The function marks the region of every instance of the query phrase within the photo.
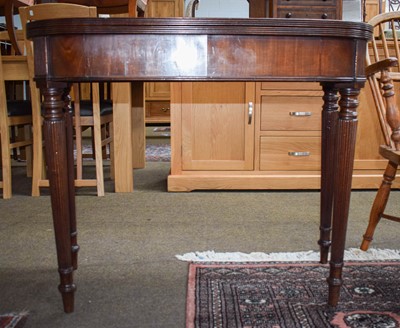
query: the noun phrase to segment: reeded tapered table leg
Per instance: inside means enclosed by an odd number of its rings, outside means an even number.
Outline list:
[[[324,94],[323,99],[324,101],[322,115],[322,130],[321,153],[321,183],[320,216],[320,238],[318,242],[320,246],[320,262],[324,264],[328,263],[328,255],[331,244],[331,235],[332,213],[334,176],[332,168],[333,164],[335,144],[336,128],[338,116],[338,101],[337,90],[333,84],[324,84],[323,87]]]
[[[63,98],[64,102],[65,121],[66,127],[67,158],[67,163],[69,175],[68,183],[69,191],[70,222],[70,234],[71,242],[72,262],[74,270],[76,270],[78,265],[78,256],[79,246],[77,242],[77,228],[76,219],[75,196],[75,192],[74,179],[69,178],[71,175],[74,176],[74,160],[73,125],[73,110],[71,104],[71,98],[69,94],[70,88],[64,90]]]
[[[344,255],[350,200],[351,186],[357,127],[357,113],[359,89],[347,87],[339,90],[341,97],[339,103],[340,109],[336,132],[336,141],[334,167],[334,174],[335,182],[334,186],[333,205],[332,238],[332,242],[330,264],[330,274],[328,279],[329,289],[328,305],[335,306],[338,304],[342,282],[342,274]]]
[[[74,298],[75,286],[73,282],[73,269],[71,235],[71,217],[76,214],[70,212],[75,210],[74,198],[71,193],[69,179],[74,179],[73,172],[69,172],[70,168],[67,164],[68,160],[67,133],[66,123],[65,119],[63,94],[66,85],[56,85],[56,87],[46,85],[41,87],[44,98],[43,106],[45,111],[43,127],[45,142],[45,150],[48,174],[50,185],[51,200],[57,253],[58,269],[60,276],[60,280],[59,289],[62,295],[64,310],[67,313],[74,311]]]

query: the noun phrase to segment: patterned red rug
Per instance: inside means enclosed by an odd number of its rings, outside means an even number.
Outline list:
[[[145,160],[148,162],[170,162],[171,160],[171,145],[168,143],[162,143],[160,144],[146,144],[145,156]],[[92,154],[92,147],[89,145],[84,145],[83,148],[83,154],[87,155]],[[93,161],[93,157],[92,156],[83,157],[85,161]],[[76,149],[74,155],[76,159]]]
[[[171,159],[171,146],[172,145],[164,143],[166,144],[147,144],[145,153],[146,155],[146,161],[151,162],[169,162]]]
[[[18,313],[0,314],[0,328],[21,328],[25,325],[27,318],[27,314],[28,313],[24,312],[22,313]]]
[[[208,328],[215,327],[227,328],[244,327],[283,328],[320,328],[325,327],[378,328],[400,328],[400,262],[368,262],[346,263],[343,272],[344,282],[339,306],[335,309],[327,307],[327,278],[330,266],[317,263],[233,263],[229,264],[217,263],[212,264],[192,263],[189,267],[189,273],[186,327]]]

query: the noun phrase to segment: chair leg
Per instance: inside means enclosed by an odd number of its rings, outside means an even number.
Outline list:
[[[11,151],[9,143],[10,141],[10,136],[9,132],[8,127],[4,121],[4,127],[0,128],[1,150],[2,172],[2,179],[3,199],[7,199],[11,198],[12,194],[11,169]]]
[[[371,209],[369,223],[365,233],[363,239],[360,249],[365,251],[368,250],[369,246],[373,239],[374,232],[383,214],[386,207],[391,189],[392,183],[395,178],[396,173],[398,165],[392,162],[389,162],[384,173],[382,182],[378,191]]]
[[[16,129],[18,128],[15,126],[11,126],[10,129],[10,137],[11,143],[12,143],[16,142],[17,138]],[[18,150],[17,148],[13,148],[12,151],[12,156],[13,160],[17,161],[18,159]]]
[[[115,176],[114,159],[114,141],[112,138],[111,141],[109,145],[110,149],[110,176],[111,180],[115,180]],[[113,136],[113,124],[111,121],[109,124],[109,132],[110,136]]]
[[[40,196],[40,181],[45,179],[45,175],[46,176],[44,163],[45,163],[43,151],[42,137],[42,133],[36,134],[34,131],[33,142],[33,161],[32,184],[32,189],[31,194],[34,198]],[[37,127],[41,129],[41,126]]]
[[[80,181],[83,177],[83,166],[82,133],[82,129],[80,111],[80,102],[75,100],[75,110],[74,108],[75,113],[74,118],[75,136],[76,158],[76,179]],[[76,99],[80,99],[80,89],[79,84],[74,83],[72,87],[74,95]]]
[[[98,196],[103,196],[105,195],[104,188],[104,183],[103,162],[102,154],[101,137],[101,131],[99,126],[94,126],[94,150],[96,166],[97,192]]]
[[[27,177],[28,177],[32,178],[33,170],[33,161],[32,144],[25,146],[26,166],[26,171]],[[29,139],[32,140],[32,135],[31,126],[27,125],[25,125],[24,129],[24,133],[25,139],[31,138]]]
[[[101,128],[102,140],[103,140],[107,138],[109,134],[108,131],[108,123],[107,123]],[[108,157],[107,151],[108,147],[108,144],[107,144],[102,147],[102,156],[103,160],[106,160]]]
[[[96,173],[97,195],[100,196],[105,196],[104,187],[104,177],[103,168],[102,147],[101,124],[100,105],[98,101],[97,103],[93,103],[93,133],[92,137],[94,142],[94,147],[93,151],[95,156]],[[98,87],[93,89],[93,97],[99,99]]]
[[[95,147],[94,136],[93,138],[94,134],[94,128],[92,127],[90,127],[91,134],[92,138],[91,137],[92,147],[92,153],[91,155],[93,160],[95,160]]]
[[[33,141],[33,161],[32,184],[32,189],[31,194],[34,198],[40,196],[40,183],[46,179],[46,172],[44,155],[43,150],[43,137],[42,126],[41,103],[40,94],[38,90],[35,85],[30,85],[31,98],[32,108],[32,119]]]
[[[79,123],[75,123],[75,136],[76,156],[76,179],[80,180],[81,179],[83,178],[83,156],[82,135],[82,128]],[[79,119],[75,117],[75,122],[79,121]]]
[[[46,180],[46,170],[44,154],[43,150],[43,146],[41,142],[35,142],[35,140],[34,139],[33,156],[33,162],[32,185],[31,197],[36,197],[40,196],[40,190],[41,182]]]

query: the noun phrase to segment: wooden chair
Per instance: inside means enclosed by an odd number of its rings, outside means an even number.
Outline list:
[[[197,9],[198,11],[199,2],[201,1],[197,0],[190,0],[186,6],[185,11],[185,17],[195,17],[195,13]]]
[[[367,250],[373,238],[374,232],[379,222],[382,218],[400,222],[400,218],[385,213],[385,209],[389,199],[392,183],[396,176],[397,169],[400,162],[400,116],[395,97],[394,84],[400,81],[400,76],[398,64],[400,52],[398,31],[395,27],[399,25],[400,16],[400,12],[392,12],[379,15],[371,19],[368,23],[374,26],[375,36],[371,42],[367,54],[367,65],[366,72],[368,80],[372,93],[380,122],[381,129],[384,136],[385,144],[380,146],[379,151],[380,155],[388,160],[387,166],[383,175],[383,180],[379,188],[371,209],[369,223],[367,228],[360,249]]]
[[[17,55],[23,54],[21,48],[18,44],[14,21],[14,15],[18,13],[18,8],[20,7],[43,3],[69,3],[87,6],[94,6],[98,8],[98,13],[117,14],[129,12],[131,16],[143,16],[148,0],[59,0],[0,0],[0,15],[5,16],[5,20],[10,41]]]
[[[82,187],[97,186],[97,196],[104,196],[104,179],[103,170],[102,147],[111,142],[111,137],[102,138],[101,127],[112,122],[112,103],[100,100],[100,96],[99,83],[91,83],[91,101],[81,101],[81,98],[79,85],[73,83],[74,105],[74,118],[76,149],[77,156],[76,165],[76,172],[75,187]],[[26,25],[29,21],[56,18],[79,17],[97,17],[97,11],[95,7],[91,7],[72,4],[60,3],[48,3],[19,8],[22,26],[25,31]],[[34,122],[34,151],[35,157],[33,170],[32,187],[32,196],[40,196],[40,187],[48,186],[48,180],[44,178],[42,169],[43,165],[42,135],[41,126],[42,120],[40,112],[33,112]],[[94,149],[96,168],[96,179],[83,179],[82,129],[83,127],[93,126]],[[28,59],[28,65],[32,78],[34,73],[33,60],[33,51],[31,42],[26,39],[26,48]],[[39,92],[33,82],[32,85],[32,93]]]
[[[29,76],[26,56],[7,55],[3,57],[0,53],[0,130],[1,152],[2,176],[2,181],[0,181],[0,187],[3,191],[3,199],[11,198],[12,194],[11,150],[18,148],[25,147],[26,151],[27,169],[27,175],[32,176],[32,134],[31,130],[32,124],[32,108],[30,100],[13,100],[7,99],[7,95],[5,81],[25,81],[29,80]],[[10,129],[17,126],[24,126],[24,138],[21,140],[11,141],[10,136]]]

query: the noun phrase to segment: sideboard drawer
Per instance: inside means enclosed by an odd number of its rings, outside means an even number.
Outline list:
[[[335,0],[277,0],[278,7],[279,6],[295,6],[306,7],[306,8],[310,6],[336,6],[337,1]]]
[[[170,103],[166,101],[150,101],[146,102],[146,117],[163,116],[169,116],[170,114]]]
[[[290,97],[292,96],[281,95],[283,96],[261,96],[261,131],[278,131],[282,130],[301,131],[317,131],[321,130],[321,122],[322,100],[320,97],[301,96]]]
[[[316,170],[320,170],[320,137],[261,137],[260,144],[260,170],[266,171],[273,170],[277,170],[282,171],[286,170],[290,171],[303,170],[303,171],[308,170],[312,171]]]
[[[322,97],[322,89],[319,83],[315,82],[261,82],[261,90],[299,90],[316,91],[320,92]]]
[[[277,9],[277,18],[291,18],[296,19],[296,18],[319,19],[335,19],[337,15],[335,8],[326,8],[322,7],[320,8],[314,7],[311,11],[308,7],[303,8],[292,6],[294,7],[282,7]]]

